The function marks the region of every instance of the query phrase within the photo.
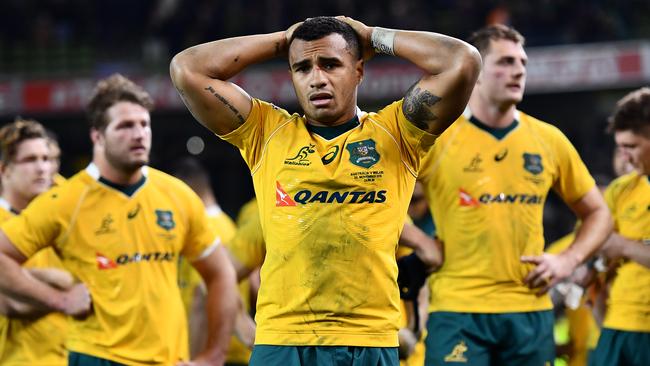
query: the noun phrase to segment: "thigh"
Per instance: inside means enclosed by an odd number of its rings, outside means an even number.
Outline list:
[[[622,347],[623,351],[623,362],[625,365],[636,366],[646,366],[650,365],[650,333],[644,332],[633,332],[619,331],[622,336],[623,343]]]
[[[72,351],[69,351],[68,356],[68,366],[123,366],[125,365],[112,361],[108,360],[85,354]]]
[[[352,352],[352,366],[399,366],[399,360],[398,349],[395,347],[348,347]],[[349,364],[341,364],[341,366],[347,365]]]
[[[617,331],[607,328],[603,328],[600,334],[597,345],[593,352],[589,356],[589,366],[602,366],[619,365],[622,361],[622,348],[623,344],[622,339]]]
[[[480,326],[477,326],[474,314],[464,313],[434,312],[429,315],[427,323],[427,336],[425,340],[425,366],[439,366],[457,363],[469,366],[490,366],[490,347],[492,336],[489,332],[483,332]]]
[[[554,364],[555,354],[555,346],[553,334],[553,330],[554,316],[551,310],[531,312],[499,314],[500,319],[499,323],[504,332],[498,349],[494,354],[495,365],[512,366],[526,365],[529,366],[549,366]]]

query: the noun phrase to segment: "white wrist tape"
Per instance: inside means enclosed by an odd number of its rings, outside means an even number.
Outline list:
[[[371,44],[377,53],[381,53],[395,56],[394,55],[394,39],[397,31],[379,27],[374,27],[371,36]]]

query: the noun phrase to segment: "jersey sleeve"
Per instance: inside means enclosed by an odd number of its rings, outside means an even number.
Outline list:
[[[391,135],[397,138],[405,160],[407,164],[417,172],[420,168],[421,161],[436,141],[437,136],[429,133],[419,128],[406,119],[402,109],[403,99],[390,104],[375,114],[378,120],[384,122],[386,127]]]
[[[208,255],[220,244],[221,240],[217,235],[215,227],[210,223],[209,218],[205,210],[204,206],[199,197],[188,188],[186,197],[188,217],[188,228],[185,240],[185,244],[182,250],[181,254],[187,258],[191,262],[201,259]]]
[[[285,122],[292,118],[285,110],[279,108],[272,104],[253,98],[251,111],[246,121],[237,129],[225,135],[219,137],[237,147],[240,151],[245,161],[251,170],[255,167],[260,160],[262,156],[264,148],[264,144],[275,130]]]
[[[557,162],[559,166],[558,175],[553,185],[554,190],[568,203],[573,203],[579,200],[595,186],[595,181],[589,172],[574,146],[570,142],[567,137],[557,129],[555,138],[556,142],[555,146]]]
[[[14,246],[26,257],[30,258],[40,250],[53,244],[61,231],[61,227],[59,221],[63,213],[62,207],[62,199],[55,188],[35,198],[20,214],[15,216],[2,224],[0,228],[5,234]]]

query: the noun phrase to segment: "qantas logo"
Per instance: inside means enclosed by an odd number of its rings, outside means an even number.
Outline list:
[[[141,253],[137,252],[132,254],[120,254],[114,261],[98,252],[96,254],[96,258],[98,269],[103,270],[112,269],[116,268],[120,265],[125,265],[130,263],[149,262],[174,262],[176,256],[175,253],[169,252],[161,252]]]
[[[382,203],[387,201],[387,190],[371,191],[313,191],[305,189],[299,191],[292,197],[283,189],[279,182],[276,182],[276,207],[289,206],[297,206],[297,203],[303,204],[314,203],[356,203],[360,204],[365,203]]]
[[[484,193],[480,195],[478,199],[471,196],[468,192],[461,188],[459,191],[459,202],[460,206],[468,206],[475,207],[481,204],[501,203],[522,204],[530,205],[543,204],[544,200],[544,196],[524,193],[519,193],[509,194],[503,193],[496,194]]]
[[[296,206],[296,202],[292,200],[290,196],[286,193],[282,187],[279,182],[276,181],[276,207],[291,206]]]
[[[479,204],[479,202],[463,189],[459,189],[459,200],[460,206],[468,206],[472,207],[480,205]]]
[[[96,259],[98,267],[98,269],[103,270],[117,268],[117,264],[114,261],[110,259],[98,252],[96,252]]]

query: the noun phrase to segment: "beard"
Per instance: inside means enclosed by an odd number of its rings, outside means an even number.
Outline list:
[[[148,164],[149,160],[149,154],[142,158],[130,159],[127,154],[121,154],[113,151],[107,148],[104,155],[108,163],[112,166],[117,170],[130,175],[134,173],[143,166]]]

